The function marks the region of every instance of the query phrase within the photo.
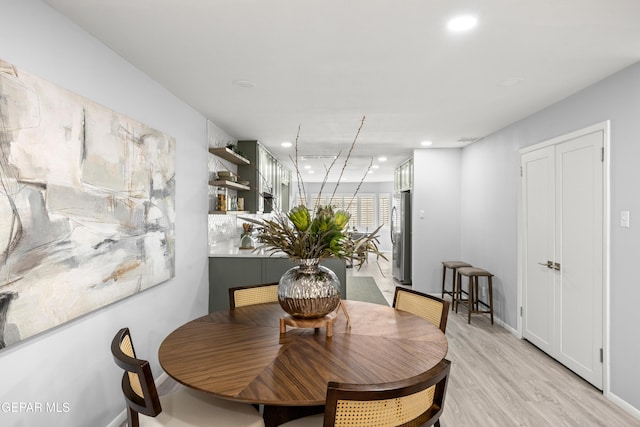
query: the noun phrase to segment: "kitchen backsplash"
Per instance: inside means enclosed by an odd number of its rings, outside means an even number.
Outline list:
[[[249,218],[256,219],[269,218],[272,214],[248,214],[237,215],[229,214],[208,214],[208,236],[209,246],[225,240],[237,239],[239,240],[243,232],[242,224],[247,221],[243,220],[243,218]]]

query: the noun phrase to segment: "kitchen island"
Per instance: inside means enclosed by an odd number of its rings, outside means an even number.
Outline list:
[[[278,282],[283,273],[295,265],[284,253],[271,255],[262,249],[239,249],[240,239],[232,239],[209,245],[209,312],[228,309],[229,305],[228,289],[233,287]],[[340,282],[340,294],[342,298],[346,298],[346,266],[344,260],[334,259],[323,260],[322,265],[332,270],[337,276]]]

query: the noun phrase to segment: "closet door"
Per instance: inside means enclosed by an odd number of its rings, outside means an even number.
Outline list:
[[[575,133],[522,154],[522,219],[523,223],[522,254],[522,293],[523,307],[522,320],[524,337],[601,390],[603,368],[601,357],[603,330],[603,226],[603,171],[602,150],[604,138],[603,129],[589,132]]]
[[[553,260],[555,236],[555,190],[554,147],[550,146],[522,155],[523,217],[523,261],[522,266],[524,270],[523,297],[523,333],[525,338],[549,354],[553,354],[555,338],[555,300],[554,271],[548,267],[547,263]]]
[[[559,263],[560,270],[554,270],[556,284],[557,348],[556,359],[597,387],[602,389],[602,364],[600,359],[603,337],[603,166],[602,160],[603,132],[594,132],[566,142],[556,146],[556,221],[555,262]]]

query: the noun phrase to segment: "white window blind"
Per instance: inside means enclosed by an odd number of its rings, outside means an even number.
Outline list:
[[[378,203],[379,201],[378,216],[378,225],[386,226],[390,225],[390,194],[379,194]]]
[[[326,198],[325,196],[319,197],[319,195],[317,194],[313,194],[311,198],[311,204],[312,205],[308,206],[310,211],[311,211],[314,215],[316,211],[318,207],[318,206],[323,205],[326,203]]]
[[[301,205],[309,207],[307,205],[306,195],[297,195],[296,198],[296,202],[295,206],[299,206]]]
[[[359,223],[360,227],[375,227],[375,196],[372,194],[364,194],[359,196]]]
[[[354,198],[352,194],[346,193],[337,193],[331,199],[330,196],[323,197],[318,201],[323,204],[329,203],[336,210],[346,210],[350,215],[349,227],[357,227],[361,228],[368,227],[374,227],[376,222],[376,211],[375,206],[376,196],[373,194],[363,194],[359,195]],[[316,194],[314,200],[317,201],[319,200]]]

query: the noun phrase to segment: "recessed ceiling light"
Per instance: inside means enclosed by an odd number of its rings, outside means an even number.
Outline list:
[[[368,174],[369,172],[370,174],[375,172],[372,170],[368,170]]]
[[[310,174],[314,174],[316,172],[312,170],[308,170],[309,175]]]
[[[424,141],[422,141],[421,144],[423,146],[430,146],[432,145],[432,141],[426,140]]]
[[[380,157],[379,156],[378,161],[383,162],[387,161],[387,158],[383,156],[384,157]]]
[[[236,86],[244,88],[252,88],[256,87],[256,82],[248,80],[236,80],[232,83]]]
[[[447,26],[450,31],[458,32],[467,31],[473,28],[477,25],[477,18],[471,15],[462,15],[456,17],[452,19],[448,22]]]
[[[507,87],[515,86],[523,82],[524,78],[518,77],[512,77],[505,80],[500,83],[502,86]]]
[[[290,142],[282,142],[281,145],[283,147],[288,148],[292,146],[292,143]]]
[[[307,169],[311,169],[312,166],[308,164],[307,164],[303,166],[305,167],[303,168]]]
[[[376,164],[371,166],[374,170],[375,169],[380,168],[378,167],[380,166]]]

